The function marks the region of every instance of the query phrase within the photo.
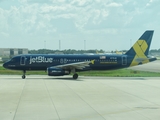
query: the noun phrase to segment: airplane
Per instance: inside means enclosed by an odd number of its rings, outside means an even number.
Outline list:
[[[78,77],[77,71],[78,72],[82,71],[95,70],[112,70],[130,67],[133,66],[140,65],[151,62],[156,60],[156,58],[154,57],[149,57],[148,55],[151,42],[154,31],[152,30],[146,30],[142,35],[130,49],[124,54],[107,54],[101,55],[103,54],[91,55],[85,55],[81,54],[79,55],[69,55],[65,54],[61,55],[49,54],[24,54],[16,56],[11,59],[3,64],[3,67],[8,69],[15,70],[19,70],[23,71],[22,79],[26,79],[26,71],[37,70],[42,70],[47,71],[48,75],[51,76],[59,76],[68,75],[73,72],[73,79],[77,79]]]

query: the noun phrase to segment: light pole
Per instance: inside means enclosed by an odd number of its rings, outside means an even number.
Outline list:
[[[84,50],[86,50],[86,40],[84,40]]]
[[[59,40],[59,50],[61,50],[61,40]]]
[[[46,49],[46,39],[44,42],[44,49]]]

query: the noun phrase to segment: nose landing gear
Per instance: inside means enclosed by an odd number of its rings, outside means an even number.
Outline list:
[[[23,79],[27,78],[26,77],[25,75],[26,71],[27,70],[23,70],[22,80]]]

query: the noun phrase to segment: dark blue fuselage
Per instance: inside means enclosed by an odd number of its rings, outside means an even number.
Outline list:
[[[61,65],[74,63],[88,61],[94,61],[90,63],[88,67],[84,68],[83,70],[79,70],[77,69],[76,71],[95,70],[105,70],[123,68],[128,67],[133,59],[133,57],[125,55],[106,55],[108,54],[100,55],[51,55],[37,54],[31,55],[33,54],[29,54],[25,55],[21,55],[14,57],[9,61],[3,64],[5,65],[2,65],[6,68],[16,70],[45,70],[49,67],[51,67]]]

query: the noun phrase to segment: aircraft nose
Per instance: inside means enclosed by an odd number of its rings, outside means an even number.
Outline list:
[[[3,66],[5,68],[7,68],[7,63],[4,63]]]

